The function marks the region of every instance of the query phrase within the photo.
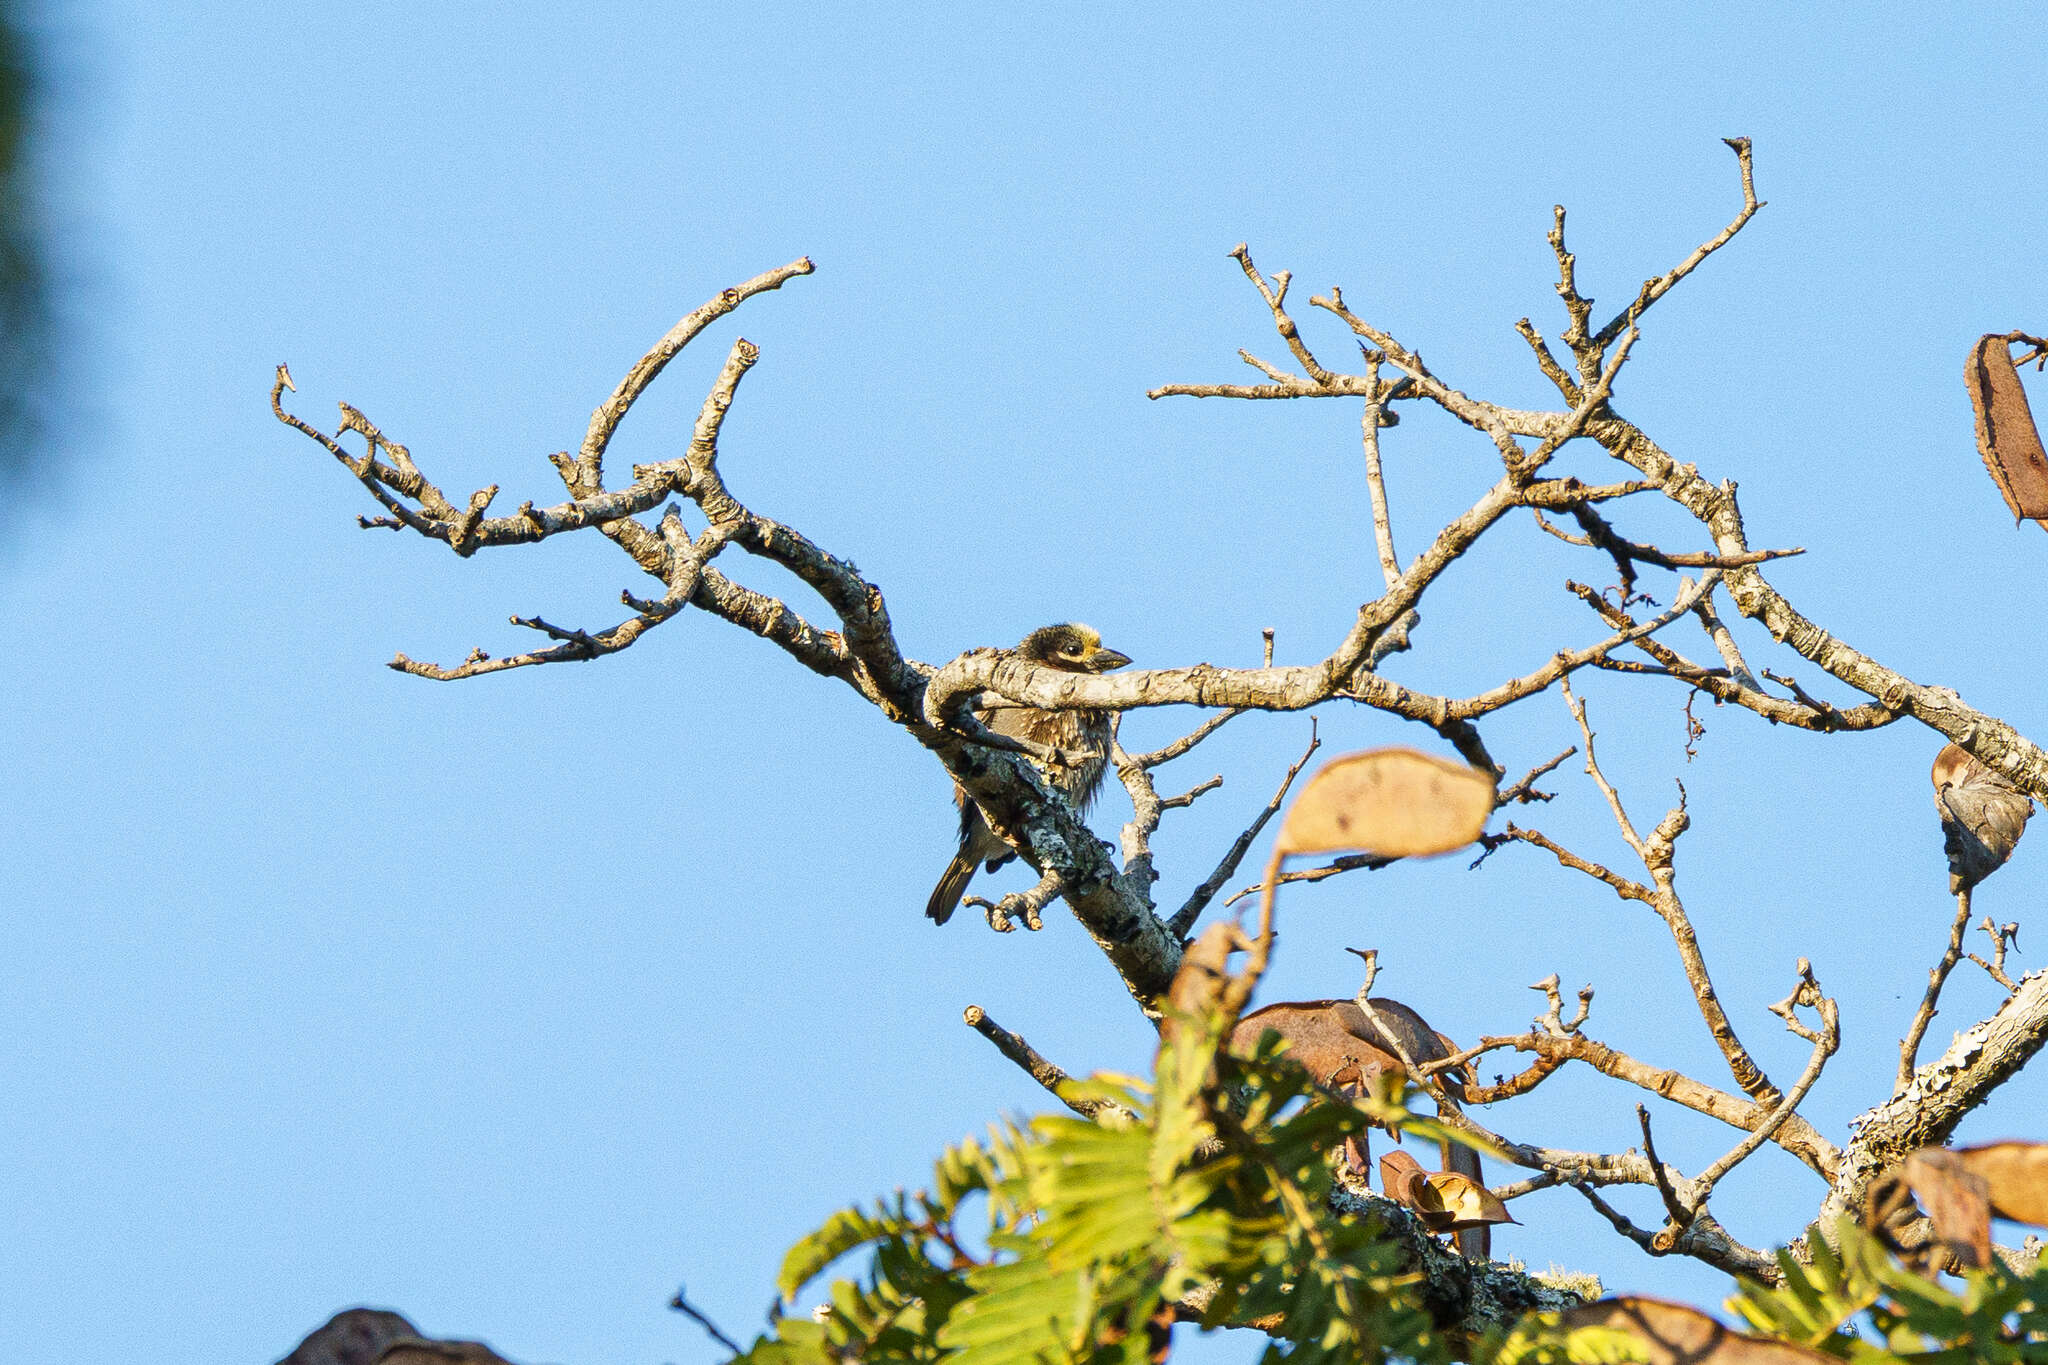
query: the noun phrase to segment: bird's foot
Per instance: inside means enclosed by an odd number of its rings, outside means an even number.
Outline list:
[[[1035,933],[1042,928],[1041,909],[1023,894],[1005,895],[999,902],[991,902],[981,897],[968,897],[962,903],[983,909],[990,928],[999,933],[1014,933],[1020,916],[1024,928]]]

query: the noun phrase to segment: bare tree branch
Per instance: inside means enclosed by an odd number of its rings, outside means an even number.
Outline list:
[[[1573,745],[1536,767],[1500,792],[1497,803],[1504,806],[1513,803],[1548,802],[1552,795],[1534,790],[1535,782],[1556,768],[1577,751]]]
[[[601,460],[618,425],[640,395],[674,357],[711,323],[737,308],[747,297],[778,288],[793,278],[813,272],[814,266],[807,256],[730,288],[685,316],[630,369],[609,398],[594,411],[576,461],[585,483],[595,484],[601,482]]]
[[[2003,971],[2008,948],[2016,945],[2018,923],[1996,924],[1987,915],[1978,925],[1993,941],[1993,958],[1989,961],[1970,953],[1969,960],[1981,967],[1992,979],[2009,993],[2016,991],[2019,986]]]
[[[1268,804],[1236,839],[1210,874],[1198,885],[1167,923],[1168,932],[1182,939],[1188,938],[1196,920],[1226,880],[1234,874],[1246,852],[1270,819],[1280,808],[1295,779],[1321,744],[1313,718],[1310,741],[1301,756],[1288,770]]]
[[[1960,1032],[1940,1057],[1919,1067],[1907,1088],[1852,1121],[1850,1141],[1844,1147],[1839,1171],[1818,1215],[1825,1227],[1844,1213],[1861,1209],[1870,1181],[1919,1148],[1944,1144],[1964,1117],[1985,1102],[1993,1092],[2037,1054],[2048,1039],[2048,970],[2024,976],[2017,990],[1991,1016]]]
[[[1744,203],[1742,208],[1720,233],[1693,251],[1688,257],[1662,276],[1644,283],[1636,299],[1601,328],[1593,340],[1596,345],[1605,346],[1626,330],[1637,325],[1644,313],[1710,256],[1734,238],[1764,204],[1755,197],[1751,139],[1739,137],[1723,140],[1738,157]]]
[[[1389,507],[1384,482],[1379,436],[1380,429],[1390,421],[1385,390],[1379,380],[1380,359],[1372,359],[1368,364],[1366,380],[1369,396],[1363,408],[1361,422],[1367,487],[1369,492],[1377,553],[1386,586],[1391,589],[1400,577],[1400,566],[1392,535]]]
[[[1819,1079],[1827,1062],[1840,1047],[1839,1012],[1835,1001],[1822,995],[1805,959],[1798,963],[1800,979],[1789,1002],[1816,1009],[1822,1025],[1817,1034],[1799,1027],[1788,1013],[1787,1023],[1815,1044],[1806,1066],[1789,1091],[1761,1120],[1750,1127],[1749,1134],[1698,1176],[1688,1191],[1688,1198],[1695,1209],[1703,1208],[1714,1186],[1767,1140],[1776,1140],[1780,1131],[1794,1122],[1797,1108]],[[1812,1132],[1801,1119],[1794,1137]],[[1822,1162],[1822,1174],[1826,1175],[1836,1161]],[[1799,1148],[1789,1141],[1783,1144],[1797,1156]],[[1838,1154],[1828,1146],[1826,1156],[1838,1160]]]
[[[1503,778],[1474,721],[1555,688],[1569,706],[1583,741],[1501,790],[1501,803],[1547,800],[1534,784],[1576,751],[1643,872],[1629,877],[1514,823],[1481,840],[1486,851],[1524,842],[1657,914],[1675,947],[1693,999],[1741,1094],[1720,1089],[1584,1036],[1592,988],[1569,1020],[1556,976],[1539,985],[1548,1007],[1525,1034],[1498,1036],[1410,1074],[1443,1097],[1484,1104],[1524,1094],[1573,1061],[1737,1130],[1741,1136],[1695,1178],[1658,1159],[1642,1109],[1643,1152],[1579,1152],[1512,1141],[1446,1104],[1444,1121],[1489,1141],[1532,1175],[1499,1191],[1504,1198],[1569,1184],[1636,1245],[1772,1281],[1776,1264],[1728,1235],[1706,1206],[1719,1180],[1768,1141],[1829,1182],[1822,1217],[1859,1207],[1867,1184],[1917,1146],[1940,1141],[2048,1041],[2048,972],[2013,982],[2003,968],[2013,929],[1991,926],[1992,959],[1973,958],[2012,994],[1932,1063],[1914,1065],[1945,980],[1963,955],[1968,896],[1902,1047],[1897,1086],[1838,1149],[1796,1112],[1840,1045],[1838,1013],[1802,958],[1793,992],[1770,1007],[1812,1048],[1798,1081],[1781,1093],[1740,1040],[1716,991],[1676,879],[1676,843],[1690,825],[1684,793],[1651,829],[1637,827],[1595,754],[1595,734],[1570,677],[1588,666],[1628,678],[1664,677],[1768,719],[1819,733],[1855,733],[1914,718],[2034,795],[2048,801],[2048,753],[1947,688],[1915,682],[1810,622],[1765,576],[1771,562],[1798,551],[1749,547],[1733,483],[1713,484],[1614,409],[1614,389],[1650,309],[1738,234],[1759,209],[1748,140],[1734,138],[1743,202],[1734,217],[1596,329],[1557,207],[1549,235],[1566,322],[1555,350],[1525,317],[1516,326],[1563,410],[1508,408],[1461,390],[1331,288],[1309,307],[1346,328],[1364,373],[1346,374],[1324,363],[1287,307],[1291,274],[1264,275],[1241,244],[1232,253],[1299,373],[1239,350],[1262,384],[1163,384],[1150,395],[1357,401],[1378,581],[1319,661],[1275,667],[1270,632],[1259,668],[1186,665],[1091,677],[1031,663],[1012,650],[977,648],[932,665],[902,655],[882,593],[849,560],[737,500],[720,473],[720,430],[759,349],[736,340],[707,392],[683,455],[632,469],[631,483],[608,488],[602,462],[620,422],[673,358],[720,316],[812,269],[805,258],[726,290],[686,316],[639,359],[596,411],[576,452],[550,456],[569,499],[492,516],[499,485],[449,496],[363,413],[345,404],[333,436],[283,409],[293,379],[279,366],[272,412],[342,465],[377,505],[361,522],[443,542],[459,556],[591,529],[613,541],[660,590],[619,595],[629,615],[589,626],[513,617],[545,643],[498,659],[479,651],[448,667],[397,656],[394,668],[446,680],[614,654],[693,607],[773,642],[803,667],[846,684],[931,754],[1040,879],[1030,890],[982,903],[993,927],[1039,926],[1041,911],[1062,897],[1146,1014],[1157,1019],[1193,926],[1273,818],[1318,745],[1314,737],[1266,804],[1172,916],[1156,910],[1153,838],[1164,815],[1217,787],[1220,776],[1162,798],[1152,775],[1249,710],[1294,711],[1347,699],[1429,728],[1471,762]],[[1421,693],[1380,671],[1415,640],[1422,601],[1446,572],[1520,508],[1544,531],[1616,565],[1621,601],[1569,584],[1609,632],[1515,677],[1460,682],[1461,695]],[[1123,711],[1171,704],[1211,711],[1181,737],[1149,753],[1109,752],[1134,808],[1113,851],[1044,778],[1043,765],[1076,757],[990,730],[975,713],[996,706]],[[1488,442],[1501,462],[1501,478],[1403,562],[1396,549],[1384,467],[1402,404],[1431,404]],[[1777,657],[1753,670],[1713,601],[1719,591],[1777,644],[1870,700],[1841,707],[1809,694]],[[1669,549],[1623,537],[1600,507],[1655,492],[1701,523],[1711,549]],[[1114,1111],[976,1008],[967,1020],[1064,1103],[1095,1118]],[[1268,876],[1244,991],[1263,969],[1273,943],[1271,889],[1388,862],[1365,853]],[[826,604],[816,625],[775,595],[737,581],[733,548],[795,578]],[[1583,438],[1627,468],[1609,484],[1540,475],[1565,446]],[[1630,614],[1637,567],[1704,571],[1680,583],[1672,606],[1640,621]],[[1625,1183],[1659,1191],[1667,1219],[1655,1232],[1634,1225],[1596,1192]],[[1487,1052],[1529,1053],[1525,1071],[1486,1087],[1462,1080],[1458,1071]],[[1707,635],[1718,664],[1694,662],[1664,632],[1690,615]],[[1570,515],[1577,534],[1550,523],[1549,513]]]
[[[1057,871],[1047,871],[1039,882],[1027,891],[1008,894],[993,902],[979,896],[964,897],[961,905],[983,909],[991,930],[1004,933],[1014,932],[1017,920],[1021,919],[1026,929],[1033,932],[1042,930],[1042,911],[1063,893],[1064,885]]]
[[[1112,1101],[1086,1095],[1080,1083],[1075,1081],[1062,1069],[1039,1054],[1027,1041],[997,1024],[979,1005],[969,1005],[963,1013],[964,1022],[993,1044],[999,1052],[1074,1112],[1098,1123],[1106,1116],[1136,1123],[1138,1117],[1127,1108]]]
[[[1900,1047],[1899,1064],[1895,1079],[1894,1094],[1903,1092],[1912,1081],[1919,1045],[1937,1010],[1937,1002],[1946,979],[1963,955],[1963,942],[1971,912],[1971,889],[1965,886],[1957,895],[1957,911],[1951,926],[1946,950],[1934,968],[1930,970],[1928,984],[1919,1006]]]

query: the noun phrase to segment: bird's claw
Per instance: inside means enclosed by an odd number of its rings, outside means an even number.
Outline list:
[[[1023,896],[1014,893],[1006,896],[996,903],[979,898],[969,898],[968,903],[976,905],[983,909],[990,928],[998,933],[1012,933],[1018,928],[1017,919],[1021,914],[1023,928],[1036,933],[1043,927],[1040,909]]]

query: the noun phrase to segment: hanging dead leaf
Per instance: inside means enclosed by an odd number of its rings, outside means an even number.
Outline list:
[[[1646,1365],[1838,1365],[1836,1358],[1805,1347],[1735,1332],[1694,1308],[1651,1298],[1628,1296],[1600,1300],[1559,1314],[1559,1326],[1567,1330],[1599,1326],[1628,1332],[1644,1344]]]
[[[1903,1177],[1926,1212],[1935,1235],[1962,1268],[1981,1269],[1989,1263],[1991,1202],[1986,1178],[1969,1170],[1958,1153],[1938,1148],[1923,1148],[1909,1155],[1902,1167]]]
[[[1438,1198],[1447,1216],[1444,1230],[1457,1231],[1515,1222],[1504,1203],[1482,1183],[1456,1171],[1426,1172],[1425,1179]]]
[[[1413,1156],[1397,1149],[1380,1158],[1379,1169],[1382,1191],[1388,1198],[1413,1210],[1432,1231],[1444,1230],[1438,1225],[1446,1220],[1446,1212],[1440,1196],[1427,1180],[1427,1173]]]
[[[2010,857],[2032,813],[2032,800],[2003,774],[1952,743],[1941,749],[1930,772],[1950,871],[1950,893],[1968,890],[1982,881]]]
[[[1340,756],[1318,769],[1286,815],[1277,843],[1279,852],[1291,854],[1353,850],[1393,857],[1423,856],[1455,850],[1477,839],[1495,803],[1495,781],[1490,775],[1474,767],[1405,748],[1384,748]]]
[[[2048,528],[2048,460],[2010,352],[2013,334],[1984,335],[1973,349],[1966,364],[1966,378],[1975,415],[1976,440],[1981,457],[2016,519],[2031,518]]]
[[[1958,1149],[1953,1154],[1968,1172],[1985,1180],[1992,1213],[2001,1218],[2048,1227],[2048,1144],[2019,1141],[2004,1141]]]
[[[1414,1210],[1421,1221],[1433,1232],[1461,1232],[1515,1221],[1502,1201],[1481,1183],[1455,1171],[1428,1171],[1408,1152],[1396,1150],[1382,1157],[1379,1164],[1382,1189],[1386,1196]]]

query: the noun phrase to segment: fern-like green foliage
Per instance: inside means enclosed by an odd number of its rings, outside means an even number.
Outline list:
[[[1642,1342],[1629,1332],[1609,1326],[1562,1327],[1554,1321],[1555,1315],[1531,1315],[1502,1340],[1485,1342],[1472,1358],[1488,1365],[1622,1365],[1642,1362],[1647,1356]]]
[[[1143,1365],[1158,1358],[1178,1306],[1200,1303],[1202,1325],[1255,1324],[1269,1335],[1262,1362],[1307,1365],[1448,1361],[1455,1346],[1433,1324],[1378,1225],[1330,1214],[1330,1154],[1372,1122],[1440,1140],[1457,1136],[1408,1110],[1397,1087],[1354,1101],[1333,1096],[1288,1058],[1273,1035],[1248,1058],[1224,1049],[1231,1021],[1219,1004],[1182,1001],[1165,1023],[1153,1081],[1098,1075],[1075,1090],[1114,1103],[1097,1122],[1060,1114],[997,1127],[942,1154],[926,1190],[839,1212],[790,1250],[777,1280],[785,1305],[823,1279],[822,1303],[806,1317],[781,1319],[739,1359],[751,1365],[827,1365],[843,1361],[1010,1365]],[[1741,1285],[1725,1307],[1756,1335],[1723,1331],[1682,1306],[1655,1307],[1718,1336],[1696,1359],[1727,1365],[1792,1356],[1874,1363],[2048,1362],[2048,1271],[2020,1277],[1998,1268],[1970,1274],[1953,1290],[1907,1270],[1850,1221],[1825,1236],[1809,1230],[1805,1260],[1780,1253],[1780,1286]],[[1475,1365],[1581,1365],[1676,1358],[1628,1331],[1627,1319],[1588,1320],[1630,1301],[1563,1314],[1532,1314],[1510,1331],[1454,1344]]]
[[[1207,1295],[1206,1324],[1259,1320],[1272,1335],[1265,1359],[1310,1364],[1399,1358],[1431,1361],[1446,1355],[1429,1317],[1405,1297],[1394,1251],[1371,1225],[1339,1222],[1327,1212],[1328,1153],[1372,1122],[1438,1135],[1435,1125],[1410,1113],[1393,1092],[1354,1102],[1333,1097],[1271,1047],[1244,1061],[1223,1050],[1231,1021],[1220,1008],[1202,1003],[1163,1028],[1154,1082],[1099,1076],[1083,1085],[1136,1117],[1101,1122],[1058,1114],[995,1129],[942,1155],[928,1190],[839,1213],[790,1250],[777,1283],[787,1303],[849,1255],[867,1254],[854,1276],[830,1281],[822,1306],[806,1319],[783,1319],[741,1359],[763,1365],[821,1365],[829,1361],[947,1361],[951,1365],[1138,1365],[1151,1357],[1177,1303]]]
[[[2017,1276],[2000,1265],[1964,1274],[1956,1291],[1899,1265],[1876,1239],[1846,1218],[1827,1237],[1816,1223],[1804,1237],[1810,1264],[1803,1264],[1788,1252],[1778,1253],[1784,1283],[1774,1288],[1744,1283],[1725,1306],[1757,1331],[1855,1362],[1940,1362],[2048,1362],[2048,1269]]]

